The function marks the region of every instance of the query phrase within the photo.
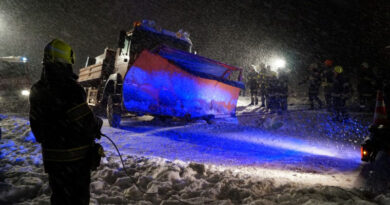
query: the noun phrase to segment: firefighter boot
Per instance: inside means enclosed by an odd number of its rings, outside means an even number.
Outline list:
[[[263,94],[261,97],[261,107],[265,107],[265,97]]]

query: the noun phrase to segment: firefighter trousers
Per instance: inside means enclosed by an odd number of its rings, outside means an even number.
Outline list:
[[[89,187],[90,185],[90,169],[88,164],[83,159],[78,162],[68,163],[66,165],[58,163],[58,166],[48,172],[49,178],[49,184],[52,191],[51,200],[51,205],[72,205],[76,204],[81,205],[89,205],[90,195]]]
[[[324,89],[324,96],[326,105],[328,110],[330,110],[332,106],[332,87],[330,86],[325,86]]]
[[[308,96],[309,94],[310,108],[313,109],[314,107],[314,102],[315,100],[318,104],[319,108],[322,108],[322,101],[319,99],[318,94],[318,93],[309,92]]]
[[[251,105],[256,105],[258,104],[257,89],[252,89],[250,90],[251,98]]]
[[[267,97],[265,93],[261,93],[260,95],[261,99],[261,107],[266,107],[266,97]]]
[[[333,95],[332,99],[333,109],[334,116],[334,120],[341,121],[346,120],[344,119],[348,118],[346,107],[346,100],[344,98],[340,97],[334,97]]]

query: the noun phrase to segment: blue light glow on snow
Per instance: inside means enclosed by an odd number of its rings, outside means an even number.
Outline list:
[[[300,139],[287,135],[274,134],[256,129],[248,127],[229,125],[231,126],[211,127],[214,125],[199,126],[195,124],[193,128],[187,127],[156,127],[140,134],[139,127],[133,126],[124,122],[122,134],[116,133],[115,138],[120,145],[121,151],[125,153],[146,155],[166,158],[172,160],[195,161],[195,162],[227,165],[278,167],[284,169],[300,169],[310,171],[322,171],[326,170],[351,171],[357,170],[361,164],[360,159],[360,150],[355,150],[354,147],[347,143],[343,144],[322,139],[315,141]],[[104,148],[112,149],[111,145],[103,141]],[[128,131],[134,133],[129,135]]]

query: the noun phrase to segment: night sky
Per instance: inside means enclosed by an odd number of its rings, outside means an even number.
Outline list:
[[[174,31],[181,29],[189,32],[195,48],[200,55],[243,68],[267,60],[273,56],[284,57],[292,70],[298,70],[315,61],[321,62],[327,58],[331,58],[351,71],[365,60],[374,65],[378,58],[379,50],[390,44],[390,0],[331,0],[327,1],[317,0],[306,1],[286,0],[246,0],[242,1],[226,0],[199,0],[195,1],[181,0],[120,1],[92,0],[79,1],[71,0],[56,1],[46,0],[0,0],[0,56],[21,55],[27,56],[31,61],[31,67],[37,75],[40,71],[43,48],[52,38],[61,38],[70,44],[76,53],[75,70],[83,66],[88,55],[93,56],[100,55],[105,47],[115,48],[120,29],[130,29],[133,22],[145,19],[155,20],[157,24],[166,29]]]

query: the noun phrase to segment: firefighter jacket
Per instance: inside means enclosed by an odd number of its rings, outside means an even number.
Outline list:
[[[322,80],[322,86],[325,87],[331,87],[333,82],[333,69],[332,67],[328,67],[324,66],[323,68],[322,66],[322,70],[323,70],[321,74]]]
[[[260,92],[263,94],[267,93],[266,92],[268,82],[269,78],[269,76],[266,70],[265,69],[261,69],[259,73],[259,84]]]
[[[288,77],[287,73],[281,73],[279,76],[278,81],[279,83],[280,95],[284,97],[288,95]]]
[[[32,86],[30,94],[30,125],[33,133],[36,139],[42,146],[43,159],[46,172],[50,168],[49,163],[70,162],[86,158],[89,147],[100,134],[101,120],[95,117],[86,103],[86,95],[83,89],[77,82],[77,76],[73,74],[71,66],[60,64],[52,64],[44,67],[40,80]]]
[[[310,72],[308,77],[298,84],[302,84],[308,82],[309,86],[309,94],[316,95],[318,95],[320,86],[321,86],[321,72],[317,69],[313,68]]]
[[[364,95],[372,96],[375,92],[375,82],[376,80],[373,72],[372,69],[368,68],[361,68],[358,74],[358,87],[357,87],[359,94]]]
[[[267,94],[271,97],[276,97],[280,96],[279,82],[276,76],[271,76],[268,81],[267,90]]]
[[[338,75],[334,77],[333,81],[332,92],[332,97],[334,97],[344,99],[348,98],[350,96],[351,88],[350,84],[348,80],[344,75],[345,74],[338,74]]]
[[[258,76],[257,72],[253,72],[250,74],[249,81],[249,86],[250,90],[255,90],[259,88],[259,85],[258,80],[259,76]]]

